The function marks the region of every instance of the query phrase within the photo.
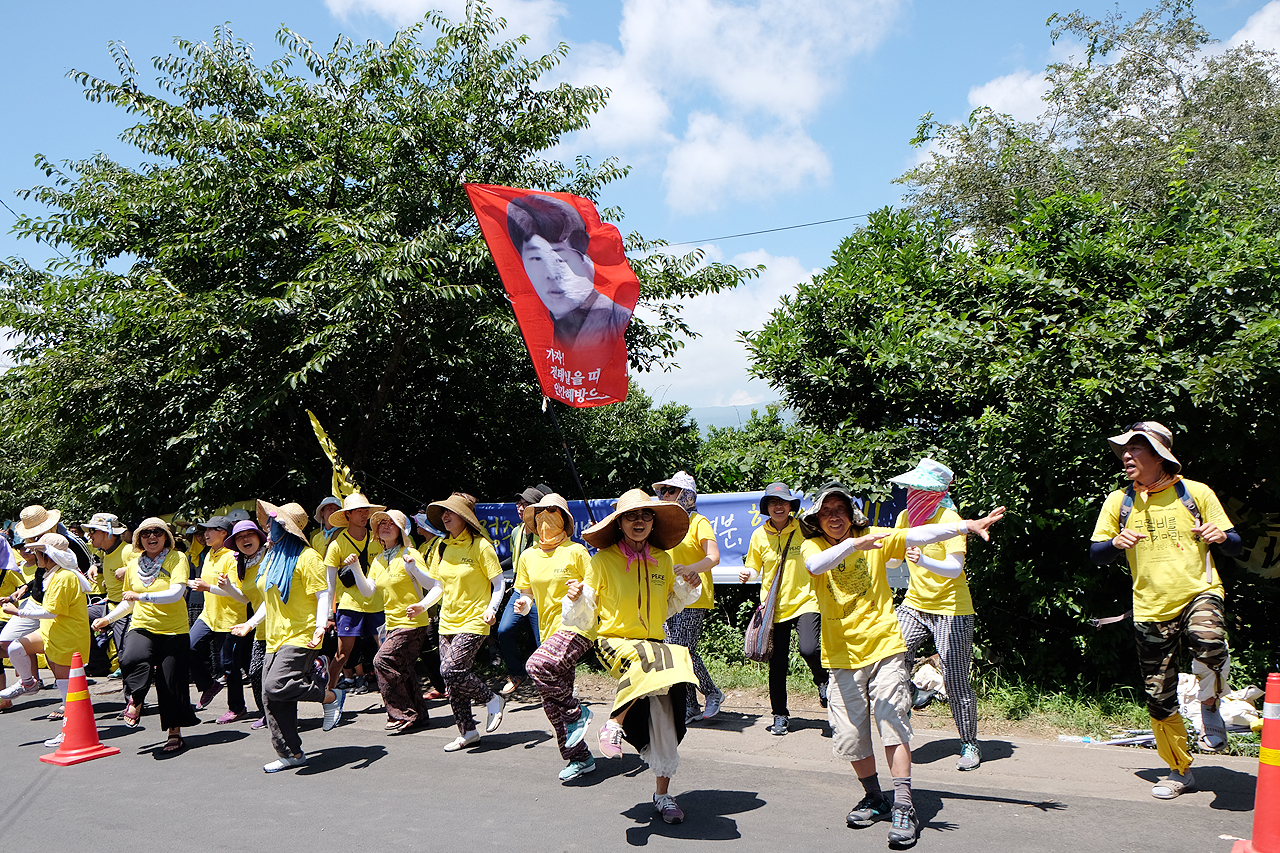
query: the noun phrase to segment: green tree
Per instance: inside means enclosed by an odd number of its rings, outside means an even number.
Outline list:
[[[17,232],[64,254],[41,269],[15,258],[0,266],[0,322],[17,330],[16,361],[0,386],[0,458],[29,489],[25,494],[80,512],[109,507],[129,511],[205,507],[250,495],[299,497],[325,491],[329,473],[311,438],[304,409],[316,411],[368,489],[387,498],[434,497],[462,485],[482,494],[511,492],[549,442],[533,371],[462,185],[475,181],[571,192],[592,198],[627,171],[612,160],[563,164],[549,153],[563,135],[585,127],[607,99],[605,89],[544,82],[568,48],[531,60],[520,53],[525,38],[501,39],[502,22],[477,2],[463,22],[428,16],[437,38],[424,41],[424,24],[401,31],[390,43],[355,44],[343,37],[326,53],[287,28],[278,33],[282,57],[260,66],[250,46],[220,27],[208,43],[178,40],[175,54],[155,60],[159,89],[149,92],[122,44],[111,45],[120,78],[113,82],[72,71],[88,99],[120,108],[138,119],[122,136],[145,160],[135,169],[101,156],[61,163],[37,156],[51,182],[22,194],[50,211],[18,220]],[[631,235],[627,242],[641,280],[641,307],[627,334],[633,369],[660,367],[688,334],[678,303],[687,296],[734,286],[745,273],[728,266],[663,254],[662,245]]]

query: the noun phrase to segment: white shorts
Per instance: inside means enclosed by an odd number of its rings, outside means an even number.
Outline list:
[[[909,721],[910,695],[904,654],[899,653],[858,669],[831,669],[830,674],[828,714],[833,734],[833,753],[837,759],[856,761],[872,756],[871,717],[875,718],[882,743],[886,746],[909,744],[913,732]]]
[[[38,631],[40,627],[40,620],[33,618],[14,616],[5,623],[0,631],[0,643],[8,643]]]

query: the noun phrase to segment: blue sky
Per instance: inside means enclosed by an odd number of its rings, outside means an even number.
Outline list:
[[[697,367],[634,377],[655,399],[698,406],[755,403],[777,397],[764,382],[748,379],[736,331],[760,327],[781,296],[822,266],[856,220],[736,239],[711,238],[859,214],[898,202],[903,188],[891,182],[920,156],[907,145],[923,112],[954,121],[982,103],[1027,119],[1036,113],[1043,66],[1072,52],[1072,44],[1050,45],[1047,17],[1077,8],[1100,17],[1115,7],[1110,2],[934,2],[893,0],[493,0],[514,31],[529,33],[534,50],[567,41],[572,50],[557,75],[574,83],[610,86],[611,104],[590,129],[564,141],[562,154],[618,155],[634,171],[607,191],[603,202],[626,211],[622,229],[673,242],[695,241],[717,260],[769,268],[759,280],[734,292],[694,300],[686,314],[702,338],[689,344],[676,361]],[[341,32],[356,40],[388,38],[432,7],[458,17],[464,0],[266,0],[204,4],[142,2],[33,4],[4,0],[1,38],[9,83],[0,96],[6,128],[0,136],[0,197],[15,210],[36,215],[39,208],[12,195],[45,180],[31,162],[37,151],[57,161],[105,153],[131,166],[140,158],[115,140],[129,116],[86,100],[66,74],[73,68],[106,77],[115,73],[106,42],[122,41],[147,79],[150,58],[171,53],[173,37],[207,40],[215,26],[228,21],[236,35],[253,42],[264,63],[278,54],[273,36],[282,23],[325,47]],[[1224,42],[1249,38],[1261,46],[1280,49],[1280,0],[1198,3],[1198,20]],[[0,237],[0,256],[21,255],[40,265],[50,253],[46,247],[16,240],[5,226]],[[1129,18],[1141,13],[1141,4],[1122,5]]]

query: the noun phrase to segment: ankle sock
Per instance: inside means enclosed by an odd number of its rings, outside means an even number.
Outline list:
[[[904,805],[909,808],[913,807],[911,784],[911,777],[893,777],[894,793],[894,806]]]

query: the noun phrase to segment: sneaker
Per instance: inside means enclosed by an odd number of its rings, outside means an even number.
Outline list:
[[[980,766],[981,760],[979,746],[975,743],[966,743],[962,745],[961,754],[956,765],[956,769],[960,771],[968,771],[976,769]]]
[[[599,735],[599,745],[603,758],[616,758],[621,756],[623,752],[623,731],[621,726],[611,719],[601,727]]]
[[[265,717],[261,717],[254,722],[251,726],[251,730],[258,730],[263,728],[267,726],[267,721]]]
[[[196,706],[196,710],[199,711],[206,709],[216,696],[224,689],[221,683],[214,681],[212,685],[202,692],[200,699]]]
[[[563,782],[571,781],[578,778],[587,773],[593,772],[596,768],[595,759],[589,755],[586,759],[569,761],[567,765],[559,774],[559,780]]]
[[[297,756],[284,757],[279,758],[263,766],[263,770],[267,773],[275,773],[280,771],[305,765],[308,761],[304,753]]]
[[[851,828],[861,828],[869,826],[875,822],[886,818],[890,815],[893,803],[891,797],[883,792],[873,795],[868,795],[856,804],[846,817],[846,825]]]
[[[493,733],[498,729],[503,719],[505,710],[506,698],[500,694],[496,694],[486,705],[487,719],[485,733]]]
[[[582,743],[585,738],[592,716],[590,709],[580,703],[580,716],[578,720],[569,724],[566,730],[566,748],[571,749]]]
[[[1152,788],[1152,796],[1161,799],[1173,799],[1184,793],[1195,789],[1195,781],[1190,769],[1184,774],[1170,773],[1166,780],[1158,783]]]
[[[686,710],[686,726],[703,718],[702,712],[695,707]]]
[[[820,706],[824,709],[828,707],[828,683],[825,682],[818,685],[818,693]]]
[[[122,679],[122,671],[118,668],[109,674],[109,679]]]
[[[355,677],[349,677],[344,674],[339,679],[336,685],[337,688],[346,691],[353,690],[359,682],[359,679]]]
[[[44,747],[53,749],[57,748],[63,743],[64,737],[64,733],[60,731],[57,735],[44,741]]]
[[[445,752],[456,752],[466,747],[475,745],[480,742],[480,735],[477,729],[472,729],[465,734],[446,744],[443,748]]]
[[[717,689],[715,693],[707,696],[702,715],[703,720],[711,719],[717,715],[725,698],[725,694],[721,691]]]
[[[322,704],[324,714],[322,727],[322,731],[328,732],[332,730],[338,723],[341,717],[343,704],[345,699],[346,692],[341,689],[335,689],[335,701]]]
[[[354,688],[352,692],[358,695],[368,694],[373,691],[376,686],[376,677],[366,675],[358,677]]]
[[[919,711],[923,710],[929,706],[934,700],[937,694],[932,690],[921,690],[912,683],[913,694],[912,703],[912,710]]]
[[[905,805],[894,805],[892,812],[892,824],[888,834],[888,841],[891,846],[900,847],[907,847],[915,845],[919,831],[919,822],[913,807]]]
[[[666,824],[680,824],[684,819],[684,813],[670,794],[655,794],[653,799],[655,808]]]
[[[240,721],[248,716],[247,712],[227,711],[217,718],[215,722],[219,725],[223,725]]]
[[[40,682],[32,678],[30,681],[22,681],[7,688],[0,692],[0,698],[7,699],[13,699],[24,695],[28,695],[38,693],[41,687]]]
[[[1228,746],[1228,736],[1224,720],[1219,709],[1220,698],[1211,709],[1201,702],[1202,734],[1197,741],[1198,746],[1202,751],[1214,753],[1223,751]]]
[[[788,730],[788,717],[781,715],[774,715],[774,720],[773,724],[765,729],[772,734],[779,736],[787,734]]]

